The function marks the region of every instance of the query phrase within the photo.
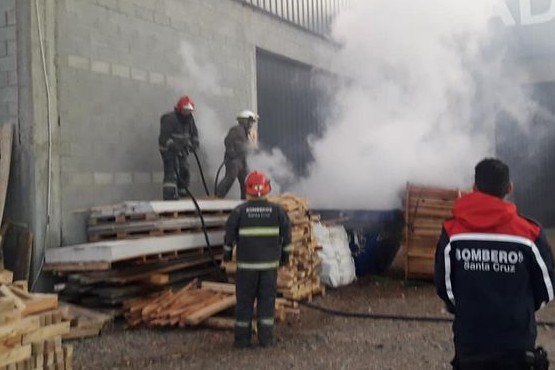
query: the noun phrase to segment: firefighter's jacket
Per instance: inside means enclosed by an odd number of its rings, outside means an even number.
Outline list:
[[[236,244],[237,267],[241,269],[262,270],[279,268],[280,263],[287,263],[291,249],[291,225],[288,215],[281,206],[261,198],[254,200],[250,200],[236,207],[228,218],[225,228],[224,249],[224,259],[230,260],[232,248]]]
[[[453,218],[444,222],[435,257],[435,282],[438,294],[455,316],[453,327],[455,348],[483,351],[524,350],[534,348],[536,336],[535,312],[554,298],[553,284],[554,270],[552,253],[540,225],[519,215],[515,205],[493,196],[476,191],[458,199],[453,208]]]
[[[165,114],[161,117],[160,122],[159,148],[161,153],[163,154],[167,153],[185,155],[189,153],[189,151],[198,149],[199,143],[198,131],[192,114],[185,116],[174,111]]]
[[[250,143],[248,137],[248,130],[244,127],[239,124],[230,128],[224,140],[225,150],[225,160],[245,160],[247,156],[249,149]]]

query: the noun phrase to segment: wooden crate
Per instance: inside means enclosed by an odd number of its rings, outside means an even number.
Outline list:
[[[436,246],[441,232],[442,224],[445,220],[452,216],[451,210],[454,204],[455,200],[469,192],[463,190],[442,188],[418,185],[407,183],[405,198],[405,218],[406,222],[405,229],[405,279],[433,279],[434,263]]]

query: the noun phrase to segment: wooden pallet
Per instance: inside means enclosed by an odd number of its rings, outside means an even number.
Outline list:
[[[433,278],[434,268],[435,249],[441,232],[442,224],[445,220],[452,216],[451,210],[456,199],[468,192],[458,189],[448,189],[418,185],[407,183],[405,198],[405,279],[429,279]]]

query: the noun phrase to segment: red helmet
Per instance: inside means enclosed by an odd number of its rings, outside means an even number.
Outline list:
[[[195,107],[194,103],[188,96],[184,96],[180,98],[175,107],[175,111],[181,112],[184,110],[194,111]]]
[[[248,195],[260,197],[265,195],[269,193],[271,189],[270,181],[264,173],[257,171],[252,171],[247,177],[245,181],[246,191]]]

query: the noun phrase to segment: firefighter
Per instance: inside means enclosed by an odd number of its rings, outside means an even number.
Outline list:
[[[253,305],[256,298],[257,303],[258,342],[261,347],[270,346],[273,342],[274,315],[278,267],[288,264],[291,247],[291,225],[287,214],[282,207],[267,200],[266,196],[271,190],[270,180],[262,173],[255,170],[247,176],[246,184],[247,201],[234,209],[226,223],[224,245],[224,262],[231,261],[233,245],[236,247],[237,268],[236,279],[236,299],[235,347],[240,348],[250,347],[251,341]]]
[[[248,173],[247,160],[247,156],[250,145],[249,135],[252,128],[258,119],[258,115],[250,110],[243,110],[237,117],[238,124],[232,127],[229,131],[224,141],[225,149],[224,161],[225,165],[225,176],[217,186],[215,195],[220,198],[224,198],[232,186],[235,179],[238,179],[240,186],[241,199],[245,199],[246,195],[245,188],[245,179]]]
[[[553,299],[554,271],[553,256],[544,232],[539,224],[520,215],[515,205],[503,200],[512,190],[508,166],[498,159],[487,158],[476,164],[474,191],[458,199],[453,206],[453,218],[444,222],[437,248],[435,263],[435,281],[438,295],[446,304],[449,311],[455,315],[453,326],[455,357],[452,363],[455,370],[501,369],[505,370],[548,369],[548,360],[545,352],[541,347],[535,348],[537,330],[534,313]]]
[[[187,96],[183,96],[178,100],[173,112],[168,112],[161,117],[160,122],[159,149],[162,157],[164,170],[163,189],[163,200],[176,200],[187,195],[186,189],[190,184],[190,172],[187,157],[192,151],[196,151],[199,145],[198,132],[192,112],[195,108],[194,102]]]

